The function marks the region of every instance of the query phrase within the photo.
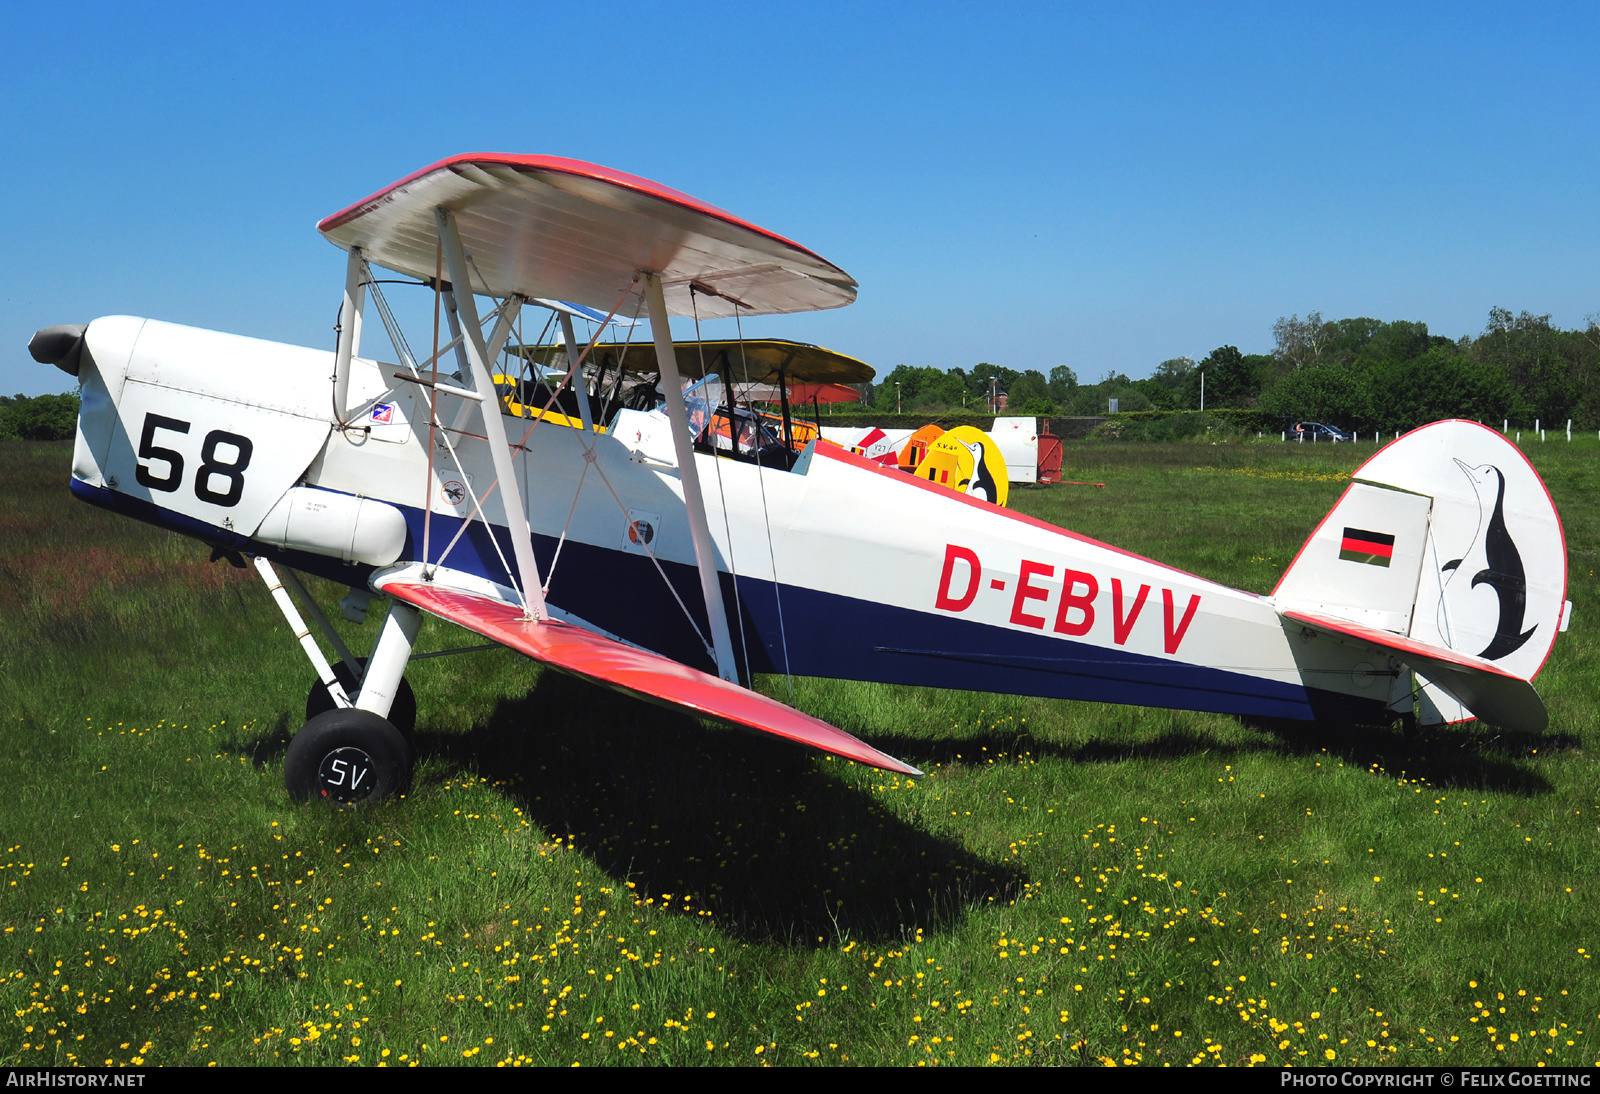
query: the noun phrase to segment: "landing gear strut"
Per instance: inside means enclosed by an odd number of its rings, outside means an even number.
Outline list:
[[[409,682],[402,678],[391,705],[387,719],[409,742],[414,734],[417,715],[416,699]],[[305,718],[308,723],[319,715],[339,708],[327,687],[319,680],[314,680],[308,693]],[[359,693],[358,672],[365,667],[366,658],[358,658],[356,670],[343,660],[332,664],[332,671],[347,696]]]
[[[328,641],[344,657],[330,666],[269,560],[258,555],[254,564],[318,674],[306,704],[307,720],[291,741],[286,754],[284,780],[293,800],[325,799],[345,805],[371,804],[400,792],[409,784],[412,760],[409,738],[416,721],[416,697],[403,677],[420,624],[420,613],[408,604],[393,600],[369,659],[356,659],[291,572],[284,577],[301,596]]]

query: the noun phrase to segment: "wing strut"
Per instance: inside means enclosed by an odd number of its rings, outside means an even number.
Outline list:
[[[578,366],[580,352],[576,339],[571,315],[563,309],[559,316],[569,364],[569,373],[574,392],[578,396],[577,400],[584,432],[588,434],[593,432],[594,428],[588,394],[588,387]]]
[[[458,285],[465,290],[455,294],[457,307],[465,312],[466,348],[472,371],[472,384],[484,398],[479,406],[516,560],[520,589],[527,618],[543,620],[548,617],[537,565],[532,549],[530,528],[523,509],[520,492],[500,412],[500,404],[489,368],[490,359],[484,342],[466,259],[453,216],[444,208],[436,208],[435,217],[453,287]],[[510,307],[502,316],[500,329],[493,340],[502,343],[518,302],[508,301]]]
[[[738,677],[732,654],[731,636],[723,603],[713,541],[709,529],[682,392],[682,382],[678,371],[661,280],[658,274],[641,272],[651,328],[661,372],[661,388],[665,398],[693,544],[709,622],[711,639],[719,676],[724,680],[737,683]]]
[[[346,284],[341,310],[335,361],[333,408],[335,417],[341,427],[346,425],[348,390],[352,358],[358,355],[366,294],[366,269],[361,248],[352,246],[348,251]]]

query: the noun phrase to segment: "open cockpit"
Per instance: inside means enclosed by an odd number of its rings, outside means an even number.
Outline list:
[[[792,470],[806,446],[821,439],[821,405],[860,400],[859,386],[871,382],[875,372],[863,362],[816,346],[774,339],[687,342],[675,344],[677,370],[684,382],[682,393],[694,450],[769,468]],[[593,344],[570,353],[564,343],[507,346],[495,382],[504,414],[594,432],[614,432],[624,411],[646,414],[665,423],[668,415],[653,345],[624,343]]]

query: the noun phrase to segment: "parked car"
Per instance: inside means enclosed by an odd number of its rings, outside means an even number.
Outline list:
[[[1289,427],[1290,435],[1303,435],[1308,442],[1320,441],[1347,442],[1354,439],[1351,433],[1325,423],[1305,421],[1293,422]]]

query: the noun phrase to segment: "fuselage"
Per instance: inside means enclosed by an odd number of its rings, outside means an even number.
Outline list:
[[[702,452],[697,459],[740,674],[784,673],[1281,717],[1387,721],[1388,680],[1351,647],[1311,641],[1284,624],[1269,599],[1232,589],[821,445],[786,472]],[[182,532],[224,549],[265,554],[298,569],[362,587],[393,565],[421,562],[506,586],[513,552],[476,406],[441,393],[437,424],[431,425],[424,387],[395,378],[398,366],[356,359],[343,423],[332,414],[333,354],[142,319],[109,316],[89,327],[72,489],[83,500]],[[710,672],[706,619],[668,422],[661,415],[624,410],[601,433],[507,415],[503,418],[538,564],[552,608],[593,628]]]

